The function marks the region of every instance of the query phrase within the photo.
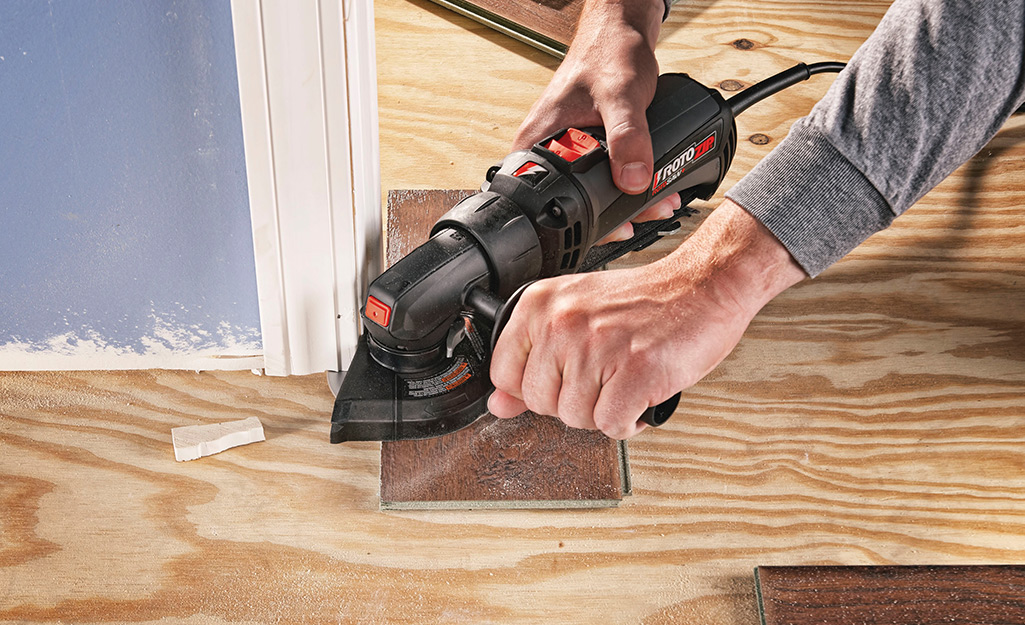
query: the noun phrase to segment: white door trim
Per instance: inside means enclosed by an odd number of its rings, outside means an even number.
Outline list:
[[[347,368],[358,337],[359,305],[367,283],[380,271],[381,245],[380,171],[372,0],[232,0],[235,43],[266,373],[273,375],[297,375]]]

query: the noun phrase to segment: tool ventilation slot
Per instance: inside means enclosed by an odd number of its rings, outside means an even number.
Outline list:
[[[580,246],[582,242],[582,223],[578,221],[571,226],[565,228],[563,245],[564,253],[561,260],[560,267],[561,270],[568,270],[575,269],[580,258]]]
[[[721,161],[723,164],[723,171],[720,177],[725,177],[725,170],[727,170],[732,162],[735,150],[735,145],[728,141],[725,144],[723,151],[723,157]]]
[[[579,261],[580,255],[580,249],[574,249],[571,253],[567,252],[562,256],[560,268],[562,270],[568,270],[575,269]]]

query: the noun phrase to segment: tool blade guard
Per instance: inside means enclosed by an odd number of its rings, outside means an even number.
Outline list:
[[[655,158],[653,181],[645,193],[627,196],[613,184],[604,130],[567,128],[546,138],[528,150],[513,152],[489,171],[481,191],[457,204],[434,225],[429,239],[379,276],[370,286],[361,314],[364,329],[352,362],[337,393],[332,418],[331,441],[418,439],[442,435],[467,426],[487,412],[486,401],[493,389],[489,377],[490,353],[522,287],[538,279],[592,269],[587,256],[596,242],[655,203],[679,192],[685,205],[694,198],[708,199],[714,194],[730,166],[737,142],[732,111],[722,97],[684,74],[662,74],[647,116]],[[656,424],[670,415],[675,403],[656,414],[646,413],[644,420]],[[637,240],[618,246],[624,252],[639,247]]]

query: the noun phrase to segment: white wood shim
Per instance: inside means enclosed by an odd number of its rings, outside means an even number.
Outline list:
[[[251,417],[241,420],[215,424],[187,426],[172,428],[172,440],[176,461],[188,461],[215,454],[230,448],[265,440],[264,430],[258,418]]]
[[[266,372],[272,375],[298,375],[348,368],[359,332],[359,307],[367,283],[380,272],[381,244],[380,170],[377,122],[377,100],[372,3],[367,0],[232,0],[235,39]]]

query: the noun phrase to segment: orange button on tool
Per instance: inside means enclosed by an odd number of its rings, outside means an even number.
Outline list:
[[[390,320],[391,310],[389,307],[372,296],[370,296],[367,301],[365,308],[365,316],[376,323],[383,327],[387,327]]]
[[[586,133],[574,128],[569,128],[561,137],[552,140],[544,147],[550,151],[558,155],[568,162],[573,162],[582,156],[592,151],[600,145],[597,139]]]

